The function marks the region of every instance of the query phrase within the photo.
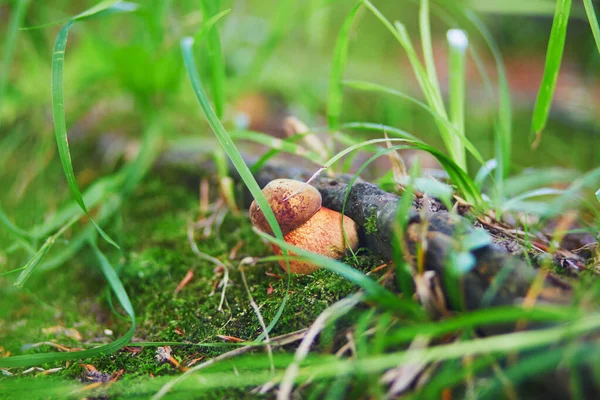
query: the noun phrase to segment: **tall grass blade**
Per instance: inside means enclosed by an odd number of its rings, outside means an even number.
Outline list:
[[[26,241],[34,236],[30,234],[30,233],[20,228],[13,223],[9,218],[0,206],[0,225],[4,226],[7,231],[17,238]]]
[[[512,107],[509,88],[503,59],[499,49],[491,34],[483,22],[478,18],[476,14],[467,10],[464,14],[467,19],[481,35],[492,53],[496,66],[498,77],[498,119],[494,122],[495,158],[498,164],[495,178],[496,191],[499,198],[504,197],[503,188],[503,180],[507,178],[509,174],[511,165],[512,127]]]
[[[462,132],[447,119],[442,117],[433,109],[426,104],[402,92],[372,82],[356,80],[345,80],[344,85],[357,90],[369,91],[387,94],[399,97],[408,101],[416,105],[429,113],[434,119],[438,123],[438,127],[442,125],[444,129],[450,132],[455,139],[471,153],[480,164],[484,164],[483,158],[475,146],[466,138]],[[377,124],[373,124],[381,127],[383,125]]]
[[[79,218],[73,218],[66,224],[56,233],[47,239],[45,243],[25,266],[23,271],[16,280],[14,284],[17,287],[22,287],[33,272],[35,268],[39,266],[44,259],[46,255],[57,239],[73,225]]]
[[[17,33],[23,22],[27,7],[29,3],[29,0],[17,0],[11,14],[12,14],[9,23],[3,50],[2,55],[2,63],[0,67],[0,112],[2,109],[2,105],[4,98],[4,93],[9,71],[12,61],[17,35]]]
[[[436,92],[436,95],[441,99],[442,97],[440,89],[439,82],[437,75],[433,53],[433,48],[431,38],[430,13],[429,0],[420,0],[419,19],[419,25],[421,40],[424,62],[427,74],[431,83]]]
[[[90,207],[94,207],[123,184],[125,179],[125,174],[119,172],[115,174],[103,177],[98,179],[85,190],[82,196],[85,204]],[[36,238],[43,238],[51,234],[62,226],[73,217],[85,215],[77,202],[70,202],[58,210],[52,217],[43,223],[35,226],[31,230],[31,235]]]
[[[17,0],[16,5],[12,13],[10,20],[2,54],[2,63],[0,67],[0,118],[4,99],[4,92],[13,56],[18,30],[22,24],[29,0]],[[1,206],[0,207],[0,224],[4,226],[7,231],[17,238],[25,241],[29,234],[11,222]]]
[[[546,125],[560,68],[567,30],[567,26],[571,8],[571,0],[557,0],[554,18],[547,49],[544,73],[537,97],[531,125],[531,134],[536,136],[531,140],[533,149],[539,145],[542,136],[542,132]]]
[[[405,26],[397,21],[392,25],[378,9],[368,0],[362,0],[365,5],[381,22],[392,34],[398,41],[403,48],[408,58],[419,85],[429,105],[439,116],[435,121],[438,126],[442,140],[451,155],[463,171],[467,171],[465,158],[462,154],[464,153],[464,147],[455,145],[454,133],[447,128],[446,124],[440,123],[438,119],[449,120],[442,97],[439,85],[432,81],[426,70],[421,63],[412,43]]]
[[[214,23],[207,31],[207,39],[208,57],[211,68],[211,78],[212,95],[215,112],[218,118],[222,118],[225,100],[224,101],[225,73],[225,68],[221,46],[220,35]],[[212,0],[201,0],[202,11],[205,19],[209,21],[213,18],[219,15],[216,11],[219,6],[220,1]]]
[[[468,44],[467,33],[459,29],[452,29],[447,32],[447,38],[449,46],[449,106],[450,120],[460,135],[452,135],[452,141],[454,149],[453,154],[459,157],[456,161],[458,165],[462,165],[466,166],[466,157],[464,149],[460,139],[465,136],[465,125],[464,121],[465,113],[465,70],[466,52]]]
[[[591,0],[583,0],[584,6],[593,35],[599,54],[600,52],[600,29],[594,8]]]
[[[194,59],[192,46],[195,41],[190,37],[186,37],[181,40],[181,46],[184,63],[189,79],[195,95],[208,122],[219,142],[229,157],[244,183],[252,195],[263,212],[273,232],[277,238],[283,240],[283,235],[275,216],[259,186],[235,145],[212,108],[203,86],[198,75],[197,68]],[[269,332],[279,319],[287,301],[288,296],[286,290],[286,295],[276,315],[268,327]],[[286,264],[289,272],[289,264],[286,260]],[[284,248],[284,255],[288,255]]]
[[[257,232],[261,237],[282,248],[299,255],[323,268],[338,274],[364,289],[367,298],[376,301],[393,311],[399,312],[411,317],[423,319],[425,315],[423,311],[417,303],[407,299],[401,299],[369,277],[354,268],[331,258],[305,250],[287,243],[284,241],[262,232]]]
[[[552,15],[555,8],[555,2],[552,0],[505,0],[501,1],[493,0],[463,0],[461,3],[468,8],[478,12],[485,13],[519,15],[524,15],[529,16],[536,15],[545,16]],[[449,2],[456,2],[456,0],[446,0]]]
[[[198,42],[202,41],[206,35],[210,32],[214,25],[222,18],[231,12],[230,8],[222,11],[214,15],[204,22],[200,28],[194,36],[194,41]]]
[[[371,145],[379,143],[394,142],[403,141],[407,143],[407,147],[410,147],[426,151],[432,155],[437,159],[448,174],[452,182],[457,186],[460,191],[474,207],[481,210],[486,208],[486,204],[478,188],[474,181],[449,157],[438,150],[430,146],[420,142],[412,142],[405,139],[390,138],[388,139],[374,139],[355,144],[341,151],[328,160],[324,165],[325,168],[328,168],[340,159],[351,152],[360,148],[367,148]]]
[[[329,81],[329,89],[327,103],[327,115],[329,128],[332,132],[337,129],[339,125],[339,121],[342,109],[343,95],[343,76],[348,54],[350,31],[357,13],[363,3],[360,0],[351,10],[345,19],[341,29],[337,37],[333,56],[330,76]]]
[[[137,7],[132,7],[130,3],[115,3],[115,1],[104,1],[77,16],[67,23],[59,32],[56,39],[52,55],[52,107],[55,129],[55,134],[61,162],[63,169],[69,188],[74,199],[88,217],[99,233],[107,242],[117,248],[120,248],[91,217],[83,199],[76,180],[70,154],[67,132],[65,114],[63,92],[63,69],[65,57],[65,53],[68,35],[70,29],[77,20],[81,20],[109,13],[125,11],[133,11]]]

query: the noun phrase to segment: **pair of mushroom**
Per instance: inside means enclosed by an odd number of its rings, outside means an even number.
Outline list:
[[[317,189],[303,182],[289,179],[276,179],[264,187],[263,193],[273,211],[283,233],[285,242],[303,249],[332,258],[340,259],[348,248],[354,250],[358,249],[358,236],[356,223],[350,218],[337,212],[322,206],[321,196]],[[273,233],[263,213],[255,200],[250,207],[249,214],[253,225],[262,231],[272,235]],[[295,260],[290,260],[290,272],[297,274],[309,274],[319,267],[307,261]],[[275,254],[281,255],[282,251],[278,246],[272,245]],[[287,269],[285,261],[279,261],[283,269]]]

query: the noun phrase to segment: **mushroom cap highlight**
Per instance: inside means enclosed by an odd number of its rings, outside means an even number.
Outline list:
[[[262,191],[274,213],[284,235],[285,235],[307,222],[321,207],[321,196],[317,189],[312,186],[300,181],[289,179],[277,179],[272,181],[264,187]],[[273,234],[272,230],[269,225],[262,211],[254,199],[249,210],[249,214],[252,224],[266,233]]]

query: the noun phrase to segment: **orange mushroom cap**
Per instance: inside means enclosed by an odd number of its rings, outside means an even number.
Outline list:
[[[276,179],[267,184],[262,191],[274,213],[277,220],[284,235],[290,232],[303,224],[311,218],[321,207],[321,196],[317,189],[312,186],[300,181],[288,179]],[[255,200],[250,206],[249,213],[252,224],[266,233],[273,234],[272,230],[269,225],[262,211]]]

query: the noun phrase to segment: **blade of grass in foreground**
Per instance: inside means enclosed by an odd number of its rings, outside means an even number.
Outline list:
[[[340,275],[364,289],[366,296],[370,299],[378,302],[393,311],[400,312],[413,318],[419,319],[423,319],[425,316],[424,312],[416,302],[398,297],[372,279],[361,272],[345,264],[328,257],[321,255],[296,247],[262,232],[257,232],[261,237],[278,246],[299,255],[323,268],[336,273]]]
[[[435,119],[436,123],[443,125],[452,135],[455,141],[456,140],[470,152],[480,164],[484,164],[483,158],[475,146],[465,137],[463,132],[460,131],[446,119],[442,117],[437,113],[432,108],[411,96],[399,91],[374,83],[368,81],[354,80],[345,80],[344,85],[353,89],[387,94],[399,97],[408,101],[416,105],[426,111]]]
[[[10,21],[2,55],[2,63],[0,69],[0,117],[4,98],[4,92],[7,78],[11,63],[17,35],[17,32],[23,21],[28,2],[28,0],[18,0],[12,14]],[[12,234],[17,238],[25,241],[29,234],[25,231],[21,229],[11,222],[0,205],[0,224],[4,226],[8,232]]]
[[[220,36],[215,23],[207,29],[206,35],[208,52],[207,56],[211,65],[211,81],[213,102],[216,114],[218,118],[222,118],[224,106],[225,67],[223,60],[221,46]],[[204,18],[208,21],[220,15],[216,13],[216,9],[219,5],[219,2],[214,0],[203,0],[200,2]]]
[[[546,125],[559,72],[562,58],[571,6],[571,0],[557,0],[555,13],[546,55],[546,60],[543,78],[539,89],[532,120],[531,133],[536,135],[532,143],[532,147],[536,148],[540,143],[542,132]]]
[[[5,87],[7,78],[11,63],[16,41],[17,33],[18,30],[22,24],[29,0],[16,0],[16,5],[12,11],[6,38],[2,55],[2,63],[0,69],[0,110],[2,109],[2,105]]]
[[[465,107],[465,62],[468,40],[466,32],[459,29],[450,29],[447,33],[447,39],[449,46],[449,108],[450,120],[461,136],[453,135],[452,140],[455,149],[454,154],[459,157],[457,164],[466,166],[466,155],[461,142],[461,137],[465,137],[465,125],[464,121]]]
[[[328,168],[347,154],[360,148],[366,148],[371,145],[379,143],[392,142],[406,142],[410,147],[428,152],[437,159],[448,174],[453,184],[457,186],[460,191],[466,198],[468,202],[478,209],[484,209],[486,204],[477,187],[471,178],[449,157],[432,147],[421,142],[414,142],[404,139],[391,138],[387,139],[374,139],[355,144],[341,151],[335,155],[324,164],[323,168]],[[384,128],[373,127],[373,130],[384,129]]]
[[[442,98],[441,92],[435,66],[431,36],[429,0],[420,0],[419,19],[419,25],[424,62],[427,74],[432,85],[436,91],[436,95],[440,98]]]
[[[350,31],[356,15],[362,3],[360,0],[351,10],[346,18],[338,35],[333,55],[331,71],[329,81],[329,88],[327,104],[327,113],[329,129],[333,131],[339,127],[339,119],[341,114],[343,97],[343,75],[347,59]]]
[[[219,142],[229,157],[244,183],[249,190],[264,214],[272,230],[277,238],[283,240],[283,235],[275,216],[255,179],[232,140],[212,108],[202,84],[198,75],[192,47],[194,42],[193,38],[186,37],[181,40],[181,48],[185,67],[193,89],[197,99],[211,128],[215,134]],[[288,297],[286,289],[286,294],[278,311],[268,327],[269,332],[279,319],[287,302]],[[289,264],[286,260],[287,267],[289,272]],[[290,282],[288,275],[288,290]],[[284,255],[288,255],[284,248]]]
[[[593,4],[591,0],[583,0],[584,5],[585,9],[593,35],[599,54],[600,52],[600,30],[594,9]]]
[[[502,14],[525,15],[529,16],[536,15],[548,16],[553,14],[554,8],[554,0],[504,0],[500,1],[496,0],[466,0],[462,3],[467,7],[481,13]],[[448,2],[456,2],[456,0],[445,0]]]
[[[23,268],[24,269],[15,282],[14,285],[18,287],[22,287],[33,272],[33,271],[44,259],[46,255],[57,239],[73,225],[79,218],[77,215],[75,218],[73,218],[67,223],[57,232],[46,240],[46,241],[38,251]]]
[[[98,260],[100,268],[124,310],[131,316],[131,327],[123,336],[110,343],[94,348],[88,350],[62,353],[54,352],[22,355],[3,358],[0,358],[0,368],[26,367],[52,362],[90,358],[112,353],[127,345],[132,339],[135,329],[135,316],[134,311],[128,296],[119,278],[111,264],[104,255],[97,247],[94,241],[90,239],[90,244]]]
[[[88,217],[99,233],[106,241],[117,248],[120,248],[91,217],[79,189],[74,172],[69,147],[66,124],[63,91],[63,70],[66,46],[69,30],[77,20],[81,20],[100,15],[104,15],[116,12],[128,12],[137,9],[128,3],[119,4],[114,1],[105,1],[80,14],[68,22],[59,32],[56,39],[52,55],[52,109],[55,127],[55,134],[60,158],[63,169],[69,188],[74,199]]]

